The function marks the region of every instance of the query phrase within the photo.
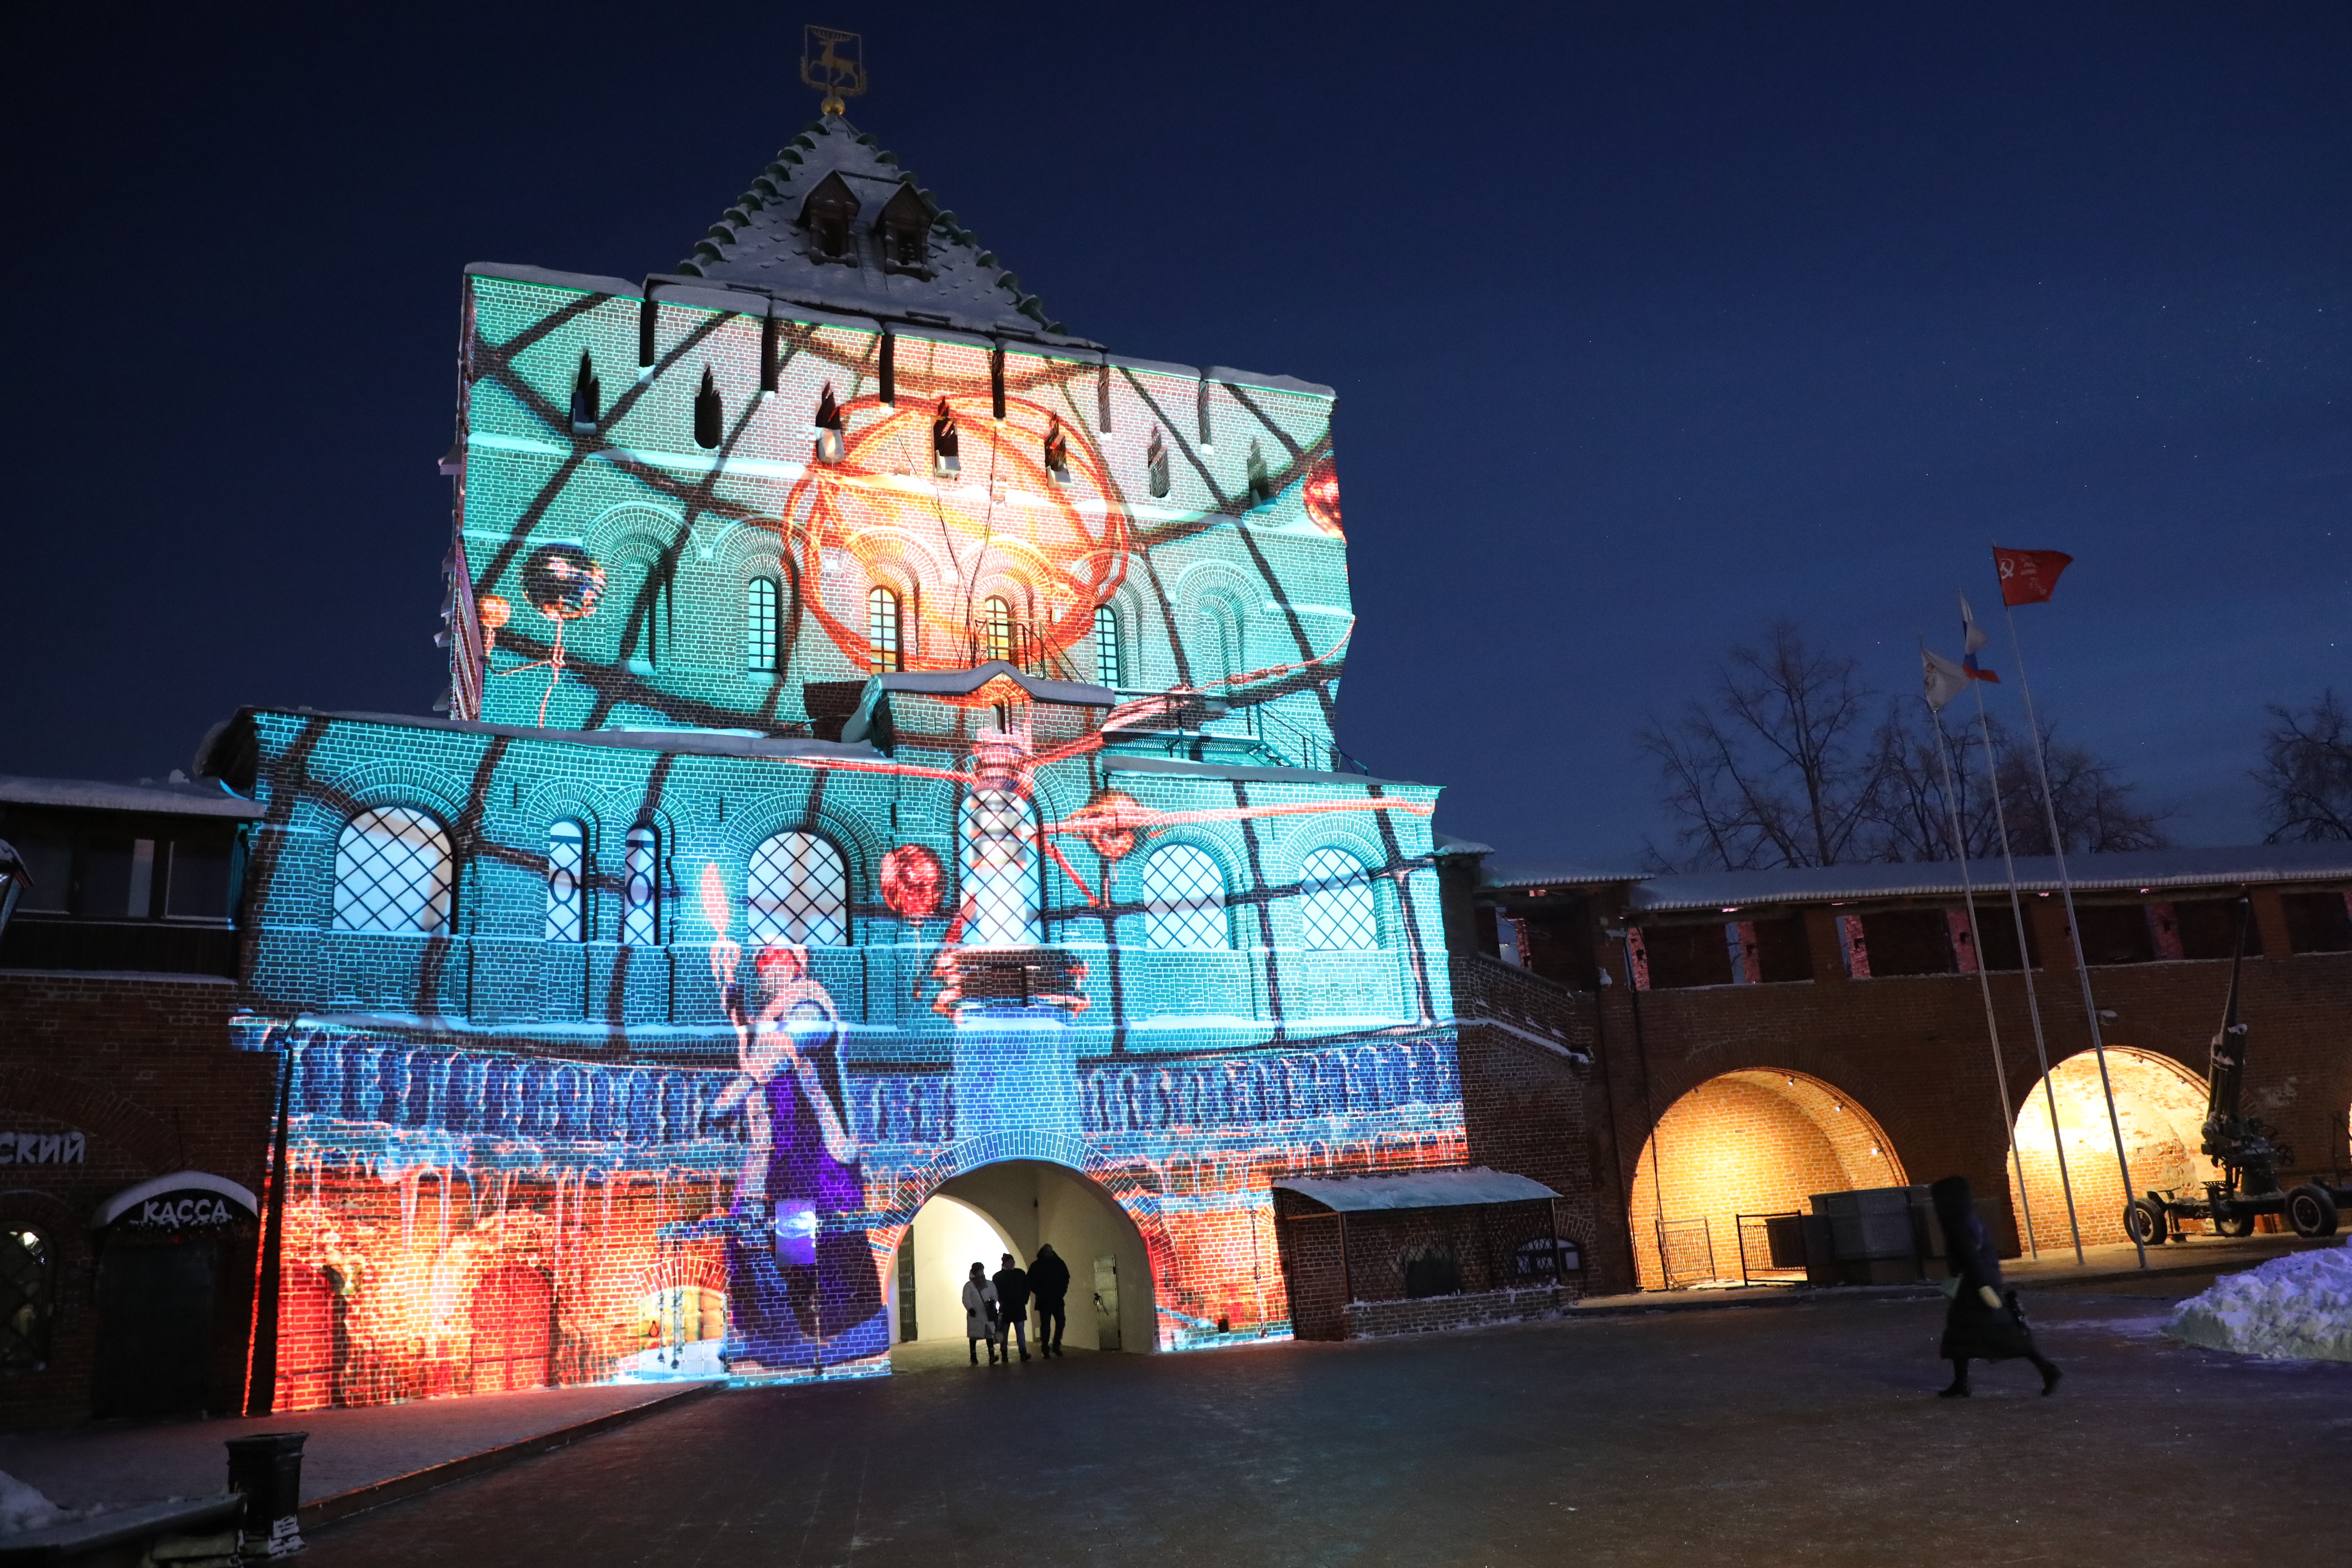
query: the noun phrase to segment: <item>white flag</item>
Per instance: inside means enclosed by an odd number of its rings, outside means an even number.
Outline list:
[[[1930,707],[1938,711],[1968,687],[1970,678],[1964,666],[1922,647],[1925,697]]]

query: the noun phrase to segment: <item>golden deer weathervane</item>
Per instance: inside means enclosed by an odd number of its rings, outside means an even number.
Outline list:
[[[804,26],[803,54],[800,64],[803,83],[824,93],[821,113],[836,116],[845,114],[845,99],[865,94],[868,87],[862,56],[862,37],[856,33],[811,25]]]

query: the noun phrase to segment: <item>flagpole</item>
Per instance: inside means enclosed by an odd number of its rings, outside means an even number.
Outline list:
[[[2033,974],[2032,957],[2017,884],[2014,860],[2000,791],[1996,753],[1993,746],[1980,686],[1971,681],[1987,759],[1988,775],[2002,852],[2026,996],[2058,1169],[2078,1266],[2086,1264],[2067,1167]]]
[[[1931,721],[1935,729],[1939,762],[1951,821],[1956,858],[1960,874],[1984,1007],[1997,1086],[2001,1102],[2003,1140],[2011,1145],[2020,1202],[2024,1211],[2026,1247],[2036,1260],[2039,1256],[2029,1193],[2015,1137],[2016,1119],[2009,1091],[1996,1015],[1978,931],[1979,928],[1957,790],[1938,708],[1930,701]]]
[[[2080,936],[2070,876],[2057,821],[2041,733],[2035,715],[2013,611],[2004,592],[2004,614],[2011,632],[2021,691],[2027,713],[2052,848],[2060,878],[2069,938],[2080,984],[2086,1017],[2109,1119],[2126,1211],[2135,1195],[2104,1049],[2103,1033]],[[2133,1240],[2140,1269],[2147,1268],[2146,1244],[2126,1221],[2124,1228]]]

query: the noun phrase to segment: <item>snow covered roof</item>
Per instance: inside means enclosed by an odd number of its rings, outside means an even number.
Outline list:
[[[1281,1177],[1271,1184],[1340,1212],[1421,1209],[1548,1200],[1559,1196],[1551,1188],[1528,1178],[1480,1166],[1394,1175],[1333,1178]]]
[[[942,211],[890,154],[839,115],[826,115],[793,139],[677,267],[678,273],[763,290],[780,299],[979,332],[1003,333],[1092,350],[1100,345],[1070,337],[950,212]],[[920,273],[885,268],[874,232],[883,210],[902,190],[912,190],[927,220],[927,264]],[[858,205],[849,225],[855,266],[814,258],[810,231],[802,222],[804,205],[832,175]]]
[[[1411,781],[1386,780],[1351,773],[1327,772],[1286,767],[1235,765],[1167,758],[1106,753],[1101,762],[1105,771],[1174,773],[1244,782],[1341,784],[1418,789],[1432,787]]]
[[[992,660],[964,670],[891,673],[874,677],[868,689],[915,694],[963,696],[971,694],[994,679],[1010,679],[1034,700],[1058,704],[1108,708],[1117,705],[1117,695],[1108,688],[1089,683],[1055,680],[1029,676],[1006,661]]]
[[[1494,853],[1494,847],[1480,842],[1461,838],[1443,833],[1433,832],[1433,851],[1440,857],[1484,857]]]
[[[1491,861],[1483,868],[1480,884],[1485,889],[1505,890],[1540,887],[1575,887],[1628,883],[1642,880],[1642,873],[1633,870],[1608,870],[1570,862],[1544,860],[1533,861],[1507,860],[1498,864]]]
[[[291,710],[247,709],[239,714],[278,710],[299,717],[425,729],[589,746],[652,750],[674,753],[766,758],[827,756],[866,760],[880,757],[869,744],[766,737],[744,731],[701,729],[617,729],[571,731],[421,716],[350,711],[323,712],[305,708]],[[197,763],[208,776],[215,776],[223,762],[216,753],[236,725],[225,722],[208,737]]]
[[[1635,911],[1664,912],[1734,908],[1753,904],[1956,896],[1963,891],[1960,866],[1955,861],[1680,874],[1647,879],[1633,888],[1630,902]],[[2075,889],[2094,891],[2307,881],[2352,881],[2352,842],[2200,848],[2176,848],[2070,857],[2066,865]],[[2053,857],[2017,857],[2018,887],[2033,891],[2056,890],[2061,885]],[[1967,864],[1967,877],[1977,889],[2006,885],[2007,872],[2000,860],[1973,860]]]
[[[83,809],[114,810],[179,816],[259,819],[262,809],[253,802],[225,793],[217,784],[173,783],[123,784],[100,781],[0,776],[0,802]]]

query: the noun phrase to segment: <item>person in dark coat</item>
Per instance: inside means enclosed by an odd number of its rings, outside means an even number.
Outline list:
[[[1028,1274],[1019,1267],[1013,1255],[1002,1255],[1002,1266],[992,1281],[999,1303],[998,1346],[1009,1355],[1011,1348],[1005,1342],[1008,1330],[1024,1363],[1031,1360],[1025,1339],[1025,1325],[1029,1300],[1032,1290]]]
[[[1971,1359],[1991,1361],[2021,1358],[2029,1360],[2042,1374],[2043,1395],[2053,1393],[2063,1376],[2060,1369],[2038,1352],[2012,1292],[2004,1294],[1998,1256],[1976,1212],[1971,1187],[1964,1177],[1951,1175],[1932,1184],[1930,1197],[1945,1235],[1948,1258],[1958,1281],[1948,1311],[1938,1354],[1953,1363],[1953,1382],[1937,1395],[1945,1398],[1969,1397],[1969,1363]]]
[[[1060,1259],[1050,1244],[1042,1244],[1027,1275],[1027,1283],[1038,1313],[1040,1355],[1062,1356],[1062,1338],[1066,1318],[1065,1303],[1071,1275],[1066,1263]]]

